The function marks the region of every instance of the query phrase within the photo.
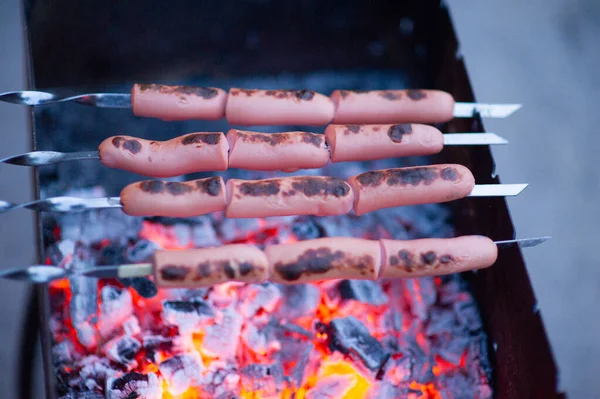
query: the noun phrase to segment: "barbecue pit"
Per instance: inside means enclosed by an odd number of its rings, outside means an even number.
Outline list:
[[[338,398],[366,391],[383,398],[401,394],[431,398],[447,384],[469,397],[491,393],[500,398],[556,396],[556,370],[519,250],[504,250],[494,268],[445,278],[359,284],[349,281],[298,287],[224,285],[208,292],[159,292],[151,298],[142,298],[153,287],[143,280],[122,282],[71,281],[39,290],[48,397],[76,397],[76,392],[95,392],[99,398],[112,389],[117,397],[155,394],[160,389],[174,397],[208,390],[208,395],[232,394],[247,397],[277,397],[296,388],[315,398],[321,391]],[[174,8],[134,1],[120,6],[69,1],[55,4],[25,1],[25,19],[28,28],[32,85],[35,89],[57,88],[78,93],[97,85],[104,91],[124,92],[135,81],[158,81],[223,87],[306,88],[325,93],[342,86],[356,89],[422,87],[445,89],[461,101],[474,101],[447,10],[438,1],[364,3],[247,1],[230,5],[185,1]],[[128,218],[117,211],[62,216],[40,215],[40,259],[82,267],[114,256],[140,260],[157,247],[172,248],[237,241],[265,243],[327,235],[351,235],[376,238],[386,234],[399,238],[482,234],[498,240],[515,236],[504,199],[460,200],[448,206],[413,207],[359,220],[340,218],[261,221],[245,224],[211,218],[184,220]],[[71,103],[36,109],[33,115],[35,150],[82,151],[98,145],[106,136],[123,133],[160,140],[195,131],[224,131],[223,122],[193,122],[171,123],[133,118],[128,111],[85,108]],[[36,182],[40,198],[59,195],[117,195],[122,186],[141,178],[90,163],[70,163],[37,169]],[[479,184],[498,183],[489,148],[449,148],[427,162],[458,162],[470,168]],[[441,125],[445,132],[484,131],[478,116]],[[376,169],[375,162],[328,169],[331,175]],[[308,311],[288,300],[298,298],[314,307]],[[193,380],[199,373],[211,377],[210,384]],[[233,329],[239,339],[219,340]],[[220,361],[233,353],[237,366]],[[264,131],[289,131],[295,127],[270,127]],[[423,163],[422,158],[394,162]]]

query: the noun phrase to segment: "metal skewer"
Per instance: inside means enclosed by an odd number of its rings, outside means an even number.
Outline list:
[[[35,151],[0,159],[0,163],[4,163],[22,166],[41,166],[64,162],[80,160],[100,160],[99,151],[87,151],[66,153],[62,152],[48,151]],[[454,146],[477,145],[501,145],[508,144],[508,140],[494,133],[452,133],[450,134],[444,134],[444,145]]]
[[[0,213],[2,213],[22,208],[30,209],[35,211],[52,212],[62,213],[94,209],[115,208],[121,208],[122,205],[119,197],[107,197],[91,198],[69,197],[64,196],[62,197],[55,197],[37,200],[21,204],[16,204],[0,200]],[[491,184],[489,185],[475,185],[472,191],[467,197],[495,197],[518,196],[529,184]]]
[[[17,268],[5,270],[0,272],[0,278],[22,281],[38,284],[43,283],[48,283],[54,280],[70,277],[118,278],[139,277],[143,277],[152,275],[154,266],[152,263],[141,263],[139,264],[131,264],[100,266],[96,266],[87,270],[75,272],[70,272],[57,266],[43,265],[34,265],[24,268]],[[537,246],[552,238],[551,236],[545,236],[543,237],[495,241],[495,244],[501,249],[517,246],[524,248]]]
[[[32,106],[42,105],[61,102],[76,102],[85,105],[106,108],[131,108],[131,95],[123,93],[89,93],[71,96],[63,96],[56,93],[45,91],[13,91],[0,94],[0,101],[16,104]],[[459,118],[466,118],[471,117],[477,114],[484,118],[506,118],[522,107],[522,104],[497,104],[475,103],[463,103],[457,102],[455,105],[453,116]]]

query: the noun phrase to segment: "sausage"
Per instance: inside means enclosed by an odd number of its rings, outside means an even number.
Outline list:
[[[167,141],[152,141],[126,136],[111,137],[103,141],[99,147],[100,161],[107,167],[116,168],[140,174],[145,176],[162,178],[171,177],[202,171],[225,171],[228,166],[228,154],[229,146],[224,134],[220,132],[214,133],[193,133],[171,139]]]
[[[134,84],[131,93],[131,100],[133,112],[136,116],[156,118],[168,121],[191,120],[215,120],[222,119],[225,115],[225,109],[227,94],[224,90],[216,88],[181,86],[170,86],[158,84]]]
[[[307,90],[252,90],[232,88],[229,92],[226,108],[226,118],[230,124],[245,125],[325,125],[331,122],[334,114],[334,105],[329,97]]]
[[[367,172],[350,178],[349,182],[353,189],[355,198],[354,209],[358,216],[379,209],[409,205],[436,203],[450,201],[465,197],[474,189],[474,178],[470,171],[462,165],[448,164],[379,170]]]
[[[297,284],[330,279],[363,279],[376,280],[379,273],[381,261],[381,251],[378,241],[344,237],[337,237],[333,238],[323,238],[298,242],[291,244],[285,244],[269,246],[265,250],[271,268],[270,275],[273,282],[288,284]]]
[[[388,125],[329,125],[324,132],[331,154],[332,162],[357,161],[365,161],[405,156],[428,155],[439,153],[444,145],[443,135],[439,130],[431,126],[415,124],[398,124]]]
[[[279,170],[287,172],[293,172],[299,169],[321,168],[329,162],[330,157],[325,145],[325,136],[321,134],[302,132],[270,133],[259,133],[230,129],[226,136],[229,143],[229,168],[241,168],[250,170],[273,171]]]
[[[495,263],[498,252],[496,244],[487,237],[479,236],[465,236],[449,239],[421,239],[405,241],[381,239],[382,259],[381,278],[407,278],[449,274],[488,267]]]
[[[338,178],[319,176],[294,176],[296,177],[277,178],[258,180],[248,180],[230,179],[227,183],[227,192],[228,198],[226,210],[226,216],[230,218],[247,218],[277,216],[308,215],[322,216],[346,214],[352,209],[353,199],[353,194],[347,182]]]
[[[167,182],[155,180],[138,182],[127,185],[121,192],[120,197],[124,212],[129,215],[134,216],[192,217],[218,211],[224,211],[226,206],[226,199],[225,184],[222,178],[218,176],[185,182]]]
[[[269,277],[269,267],[267,258],[264,252],[254,246],[245,244],[231,244],[225,246],[185,250],[160,250],[155,252],[154,259],[154,266],[155,280],[158,286],[168,288],[179,287],[183,288],[188,287],[192,288],[209,287],[213,285],[232,281],[250,283],[261,283],[267,281]]]
[[[339,124],[358,124],[411,123],[440,123],[449,121],[453,118],[454,106],[454,98],[448,93],[435,90],[384,90],[362,91],[336,90],[331,94],[331,98],[335,105],[335,115],[332,123]]]

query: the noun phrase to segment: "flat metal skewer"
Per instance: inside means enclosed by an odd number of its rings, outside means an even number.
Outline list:
[[[71,272],[56,266],[46,265],[34,265],[23,268],[17,268],[0,271],[0,278],[22,281],[38,284],[43,283],[48,283],[54,280],[70,277],[116,278],[120,278],[143,277],[152,275],[154,267],[153,263],[141,263],[139,264],[125,264],[119,265],[97,266],[83,271]],[[517,246],[524,248],[537,246],[547,241],[553,237],[545,236],[543,237],[495,241],[495,244],[501,249]]]
[[[22,208],[30,209],[35,211],[63,213],[68,212],[81,211],[93,209],[118,208],[122,207],[120,197],[110,197],[88,198],[72,197],[62,196],[42,199],[21,204],[16,204],[9,202],[0,200],[0,213],[2,213]],[[529,184],[491,184],[489,185],[475,185],[472,191],[467,197],[495,197],[518,196]]]
[[[32,106],[42,105],[60,102],[76,102],[80,104],[104,108],[131,108],[131,95],[124,93],[89,93],[71,96],[64,96],[57,93],[45,91],[12,91],[0,94],[0,101],[16,104]],[[467,118],[478,114],[484,118],[506,118],[522,107],[522,104],[498,104],[476,103],[463,103],[459,102],[455,104],[454,113],[454,117],[461,118]]]
[[[53,164],[61,162],[65,162],[81,160],[99,160],[100,156],[98,151],[93,151],[71,152],[70,153],[50,151],[35,151],[0,159],[0,163],[4,163],[21,166],[40,166]],[[480,145],[503,145],[508,144],[508,140],[494,133],[452,133],[450,134],[444,134],[444,145],[455,146]]]

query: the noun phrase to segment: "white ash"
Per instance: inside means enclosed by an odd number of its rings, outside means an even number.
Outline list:
[[[282,296],[281,292],[275,284],[273,284],[268,282],[260,285],[248,285],[241,287],[239,295],[240,298],[244,298],[244,300],[238,302],[237,309],[246,319],[254,316],[261,309],[270,314],[277,306]]]
[[[255,392],[259,391],[266,396],[279,394],[284,387],[283,369],[281,365],[277,363],[271,364],[252,364],[245,367],[240,371],[241,375],[241,385],[244,390],[251,392]]]
[[[135,338],[125,335],[115,337],[104,345],[103,350],[104,354],[111,360],[125,367],[129,371],[134,369],[138,364],[135,358],[136,355],[143,345]]]
[[[179,355],[171,357],[161,363],[158,367],[162,377],[166,380],[169,392],[173,395],[179,395],[185,392],[190,386],[198,386],[201,381],[201,377],[203,370],[203,365],[202,360],[196,352],[195,354]]]
[[[321,293],[318,287],[311,284],[301,284],[299,285],[286,285],[280,286],[283,296],[282,306],[280,308],[280,314],[285,319],[291,320],[314,313],[319,304],[321,297]]]
[[[130,373],[120,377],[107,380],[106,389],[106,393],[107,399],[129,399],[133,398],[138,399],[158,399],[162,398],[163,391],[158,376],[154,373],[143,374],[137,373]]]
[[[238,346],[243,320],[242,316],[233,309],[228,308],[221,311],[217,311],[216,324],[206,327],[205,334],[202,344],[202,353],[208,356],[215,357],[222,359],[232,359],[236,354]]]
[[[69,281],[72,295],[70,305],[71,319],[73,326],[76,330],[79,342],[88,349],[94,349],[97,345],[96,328],[98,308],[97,297],[97,279],[85,277],[70,277]],[[93,257],[88,248],[79,243],[76,243],[70,262],[64,268],[73,271],[81,271],[93,267],[95,263]]]
[[[337,375],[333,375],[322,378],[319,379],[315,386],[306,392],[306,399],[343,399],[355,385],[358,380],[356,376],[352,374],[341,374]]]
[[[110,338],[111,334],[122,329],[124,322],[132,316],[133,312],[133,307],[132,296],[128,289],[119,288],[114,286],[107,285],[101,288],[100,297],[100,310],[98,320],[98,330],[103,338]]]

